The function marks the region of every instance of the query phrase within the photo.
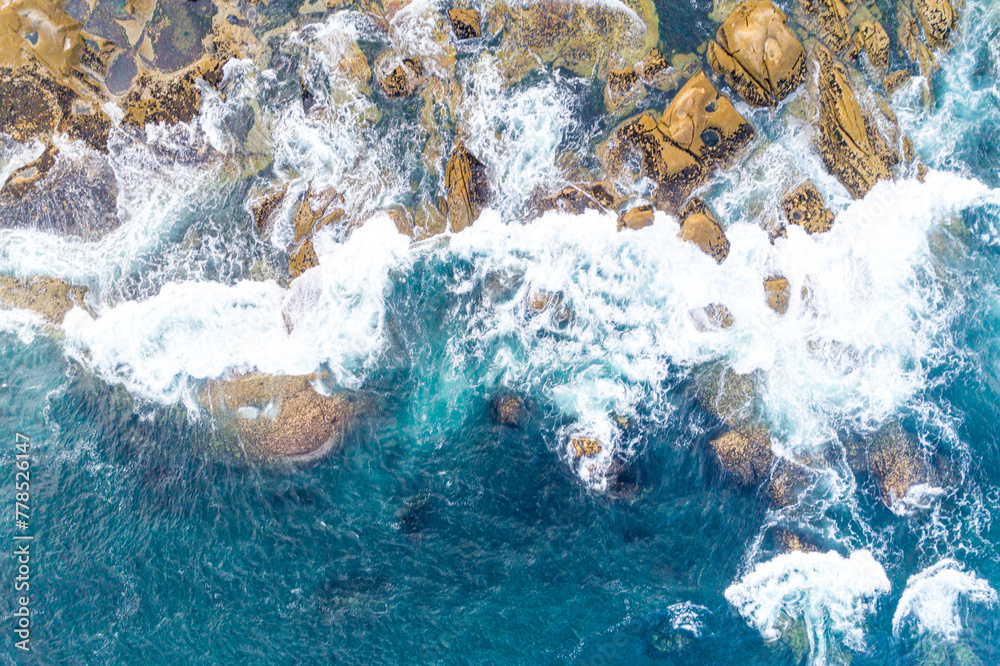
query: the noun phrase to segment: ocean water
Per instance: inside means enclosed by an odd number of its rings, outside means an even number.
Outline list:
[[[13,649],[15,557],[2,559],[5,662],[47,664],[521,663],[530,664],[994,664],[1000,662],[1000,51],[1000,6],[966,0],[954,48],[933,78],[935,101],[925,108],[917,78],[891,98],[900,123],[931,170],[922,181],[906,171],[856,202],[822,167],[806,122],[736,102],[760,133],[743,160],[702,192],[725,224],[732,251],[722,266],[676,237],[676,222],[660,212],[651,228],[618,233],[614,215],[550,213],[525,221],[526,201],[538,185],[555,181],[567,150],[585,158],[614,123],[601,114],[600,84],[555,71],[504,88],[495,59],[472,50],[457,57],[457,75],[466,89],[455,126],[441,129],[444,146],[460,133],[488,168],[496,191],[492,207],[468,230],[410,243],[379,210],[426,200],[440,183],[422,157],[428,138],[413,104],[399,101],[376,120],[374,103],[335,69],[348,37],[378,49],[384,39],[359,12],[339,12],[283,38],[266,71],[242,60],[226,65],[225,97],[206,89],[201,114],[189,124],[149,129],[144,141],[113,131],[110,160],[119,186],[120,227],[97,242],[24,229],[0,231],[0,275],[45,274],[89,286],[97,318],[75,309],[56,333],[24,311],[0,312],[0,460],[14,470],[16,432],[32,438],[32,653]],[[340,451],[307,467],[251,466],[210,453],[211,422],[198,408],[196,391],[207,380],[250,368],[279,375],[327,371],[332,385],[371,392],[378,406],[349,432]],[[761,490],[736,488],[721,472],[706,443],[725,429],[696,399],[701,375],[724,366],[754,376],[777,454],[808,461],[816,478],[793,505],[776,510]],[[282,245],[292,238],[292,201],[310,185],[336,187],[351,215],[372,219],[351,233],[328,226],[314,237],[320,265],[285,288],[258,268],[282,266]],[[850,452],[889,422],[910,433],[941,473],[889,508]],[[757,221],[802,176],[813,180],[837,215],[833,231],[815,238],[794,227],[773,246]],[[245,201],[264,182],[289,183],[271,241],[258,238]],[[658,6],[665,40],[676,23],[700,21],[679,43],[692,49],[711,29],[706,6]],[[761,281],[776,272],[818,295],[808,303],[794,290],[788,313],[780,317],[767,307]],[[514,430],[490,420],[491,399],[510,391],[526,397],[526,420]],[[700,332],[689,313],[714,301],[727,304],[737,323],[725,331]],[[418,39],[431,3],[416,5],[389,30],[390,40]],[[336,113],[308,114],[299,100],[298,73],[316,96],[340,95]],[[0,175],[32,159],[38,146],[0,144]],[[560,293],[567,316],[531,312],[527,304],[537,289]],[[571,439],[597,435],[605,449],[582,465],[573,457]],[[785,552],[778,535],[790,532],[818,546],[815,552]],[[5,510],[14,504],[13,472],[0,488]],[[0,538],[12,545],[13,519],[1,521]],[[661,109],[670,95],[656,93],[642,105]]]

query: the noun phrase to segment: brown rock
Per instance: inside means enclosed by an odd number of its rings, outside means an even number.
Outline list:
[[[578,215],[590,210],[605,211],[609,208],[615,207],[619,199],[609,184],[602,182],[582,183],[568,185],[555,194],[547,194],[540,190],[534,193],[527,207],[530,218],[535,218],[550,210],[556,210]]]
[[[447,205],[452,231],[456,233],[471,225],[479,216],[490,200],[490,187],[485,165],[481,162],[460,142],[454,148],[447,164],[445,178],[445,185],[447,189]]]
[[[424,77],[424,68],[419,58],[413,57],[404,59],[393,69],[383,76],[379,76],[379,84],[386,96],[391,98],[411,96],[416,91]]]
[[[282,376],[247,374],[224,380],[209,381],[199,394],[199,401],[217,423],[223,437],[234,435],[240,448],[251,460],[270,461],[308,461],[324,456],[340,444],[345,433],[361,413],[369,408],[369,401],[359,394],[347,392],[326,396],[317,393],[310,384],[317,376]]]
[[[888,35],[880,22],[863,21],[859,26],[853,41],[852,56],[858,56],[862,50],[868,54],[869,61],[876,70],[883,73],[888,70],[890,51],[890,43]]]
[[[139,74],[119,103],[124,109],[123,123],[141,129],[147,124],[189,122],[200,111],[201,95],[195,83],[200,79],[213,86],[218,86],[222,78],[222,63],[210,56],[205,56],[193,64],[171,75],[161,75],[146,71]]]
[[[572,445],[576,458],[585,457],[591,457],[597,455],[602,449],[600,442],[595,439],[584,437],[572,439]]]
[[[763,427],[748,426],[729,431],[722,436],[711,441],[710,445],[724,471],[742,485],[753,485],[760,481],[769,469],[773,459],[769,434]]]
[[[694,319],[696,327],[701,331],[708,331],[714,329],[726,329],[731,327],[736,322],[732,313],[724,304],[712,303],[705,307],[697,310],[693,310],[691,314]]]
[[[562,325],[569,323],[573,316],[572,310],[561,292],[557,292],[541,289],[535,289],[528,296],[528,312],[534,314],[540,314],[547,311],[555,323]]]
[[[491,417],[494,422],[503,425],[514,428],[519,428],[522,424],[525,418],[525,407],[524,400],[518,396],[507,393],[498,396],[491,401],[490,410]]]
[[[872,438],[868,444],[867,455],[869,470],[878,487],[884,503],[891,508],[905,496],[914,485],[931,482],[931,470],[917,442],[897,424],[893,423],[881,428]]]
[[[604,95],[605,110],[609,113],[624,115],[633,109],[638,102],[645,98],[647,92],[636,70],[632,67],[623,69],[612,69],[608,72]]]
[[[83,300],[87,290],[85,287],[71,285],[61,280],[42,276],[20,280],[0,275],[0,309],[24,309],[31,310],[40,314],[53,324],[61,324],[67,312],[76,305],[89,311]]]
[[[907,81],[912,77],[911,73],[906,70],[898,70],[886,77],[884,84],[889,94],[893,93]]]
[[[718,30],[715,42],[708,45],[708,59],[713,68],[752,106],[774,106],[801,85],[806,75],[806,59],[802,46],[786,24],[786,16],[768,0],[748,0],[735,9]]]
[[[957,23],[957,16],[954,8],[948,0],[914,0],[913,4],[922,26],[929,48],[934,49],[947,43],[950,33]]]
[[[666,92],[676,89],[682,81],[697,73],[699,67],[695,66],[695,71],[688,72],[686,68],[679,68],[672,66],[658,49],[653,48],[635,65],[634,70],[645,85]]]
[[[847,8],[841,0],[798,0],[796,11],[797,22],[830,49],[837,52],[841,51],[849,44],[850,36],[847,20],[849,13]]]
[[[818,89],[820,104],[820,112],[817,124],[819,129],[817,143],[826,168],[842,183],[855,198],[862,198],[878,180],[891,178],[891,169],[898,161],[898,156],[892,151],[876,128],[868,112],[860,106],[852,88],[846,69],[826,48],[818,47],[816,51],[820,67],[818,75]]]
[[[681,227],[679,237],[686,241],[693,242],[704,252],[715,259],[720,265],[728,256],[730,244],[721,225],[701,199],[693,198],[680,214],[680,223]]]
[[[756,400],[756,384],[753,375],[740,375],[728,368],[717,366],[697,375],[697,398],[701,407],[714,415],[727,425],[734,428],[749,421],[754,416],[754,404]]]
[[[282,188],[266,194],[252,205],[251,209],[254,222],[259,234],[264,237],[269,228],[270,218],[283,201],[288,189],[287,181]]]
[[[794,504],[808,487],[815,482],[817,476],[815,472],[807,467],[787,460],[783,458],[777,458],[766,489],[767,495],[772,504],[780,509]]]
[[[764,287],[769,307],[779,314],[784,314],[788,309],[791,290],[789,282],[785,277],[773,277],[764,281]]]
[[[451,24],[456,36],[460,40],[476,38],[481,36],[480,16],[477,10],[473,9],[463,9],[453,8],[448,13]]]
[[[822,195],[809,180],[805,182],[784,196],[781,203],[788,223],[803,227],[809,234],[824,233],[831,229],[834,219],[833,213],[826,208]]]
[[[319,263],[311,238],[306,238],[298,247],[289,258],[289,275],[292,279],[296,278],[309,269],[317,266]]]
[[[625,229],[638,230],[654,224],[654,209],[652,205],[641,205],[633,208],[626,212],[619,215],[617,227],[619,232]]]
[[[631,169],[632,161],[638,161],[639,175],[651,177],[657,184],[655,198],[657,207],[674,212],[693,190],[707,182],[716,168],[726,168],[755,135],[752,126],[738,114],[726,97],[719,94],[702,72],[684,84],[658,122],[651,113],[646,112],[624,122],[599,149],[599,156],[609,174],[617,178]]]

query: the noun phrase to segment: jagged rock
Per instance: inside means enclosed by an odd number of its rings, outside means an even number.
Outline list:
[[[771,451],[770,437],[765,429],[757,426],[745,426],[728,432],[709,443],[724,471],[743,485],[753,485],[760,481],[769,469],[774,457]]]
[[[884,81],[884,85],[887,91],[890,95],[894,92],[912,77],[912,74],[907,70],[897,70],[886,77]]]
[[[457,233],[473,223],[488,204],[490,197],[490,187],[485,165],[476,158],[462,143],[458,143],[453,150],[446,167],[445,184],[447,191],[447,208],[452,231]]]
[[[41,276],[22,280],[0,275],[0,309],[24,309],[31,310],[40,314],[53,324],[61,324],[67,312],[76,306],[89,310],[84,304],[84,297],[87,291],[85,287],[71,285],[59,279]]]
[[[621,69],[612,69],[608,72],[604,95],[605,110],[609,113],[624,115],[633,109],[638,102],[645,98],[647,91],[641,80],[639,75],[633,67]]]
[[[658,208],[674,212],[693,190],[707,182],[716,168],[726,168],[754,136],[754,129],[733,107],[730,101],[718,92],[703,73],[699,73],[684,85],[658,121],[651,113],[647,112],[626,121],[616,128],[609,139],[598,150],[599,156],[609,174],[616,178],[632,170],[633,163],[637,161],[639,175],[648,176],[657,183],[655,202]]]
[[[841,0],[798,0],[796,11],[797,22],[831,50],[838,52],[842,50],[849,44],[850,36],[847,20],[849,13],[847,8]]]
[[[496,53],[507,83],[519,82],[530,72],[544,66],[566,69],[580,76],[596,75],[603,79],[609,69],[630,67],[657,43],[659,37],[656,10],[652,0],[624,0],[620,3],[582,3],[569,0],[542,0],[530,3],[499,1],[491,6],[487,19],[489,34],[500,34],[501,41]]]
[[[718,30],[715,42],[708,45],[708,59],[713,68],[752,106],[774,106],[801,85],[806,75],[806,59],[802,46],[786,24],[786,16],[768,0],[750,0],[741,4],[726,20]]]
[[[307,270],[316,266],[319,264],[318,257],[315,251],[311,238],[308,238],[301,242],[289,258],[289,276],[293,279],[298,277]]]
[[[386,96],[391,98],[400,97],[408,97],[414,94],[425,76],[424,68],[419,58],[414,57],[404,59],[389,71],[378,77],[379,85]],[[381,72],[383,68],[377,67],[377,71]]]
[[[550,210],[557,210],[578,215],[588,210],[604,211],[615,208],[620,199],[609,183],[601,181],[591,183],[581,183],[568,185],[555,194],[546,194],[541,190],[535,192],[528,204],[527,209],[532,219]]]
[[[679,237],[686,241],[693,242],[706,254],[712,257],[720,264],[728,257],[730,244],[721,225],[711,212],[705,202],[698,198],[692,198],[679,215],[680,227]]]
[[[474,9],[463,9],[456,8],[449,10],[448,15],[456,37],[460,40],[477,38],[481,36],[480,16],[478,11]]]
[[[498,424],[514,428],[519,428],[522,424],[525,418],[525,404],[523,399],[516,395],[507,393],[498,396],[491,401],[490,409],[491,419]]]
[[[783,508],[794,504],[805,490],[816,480],[816,472],[806,467],[782,458],[777,458],[766,489],[767,496],[773,505],[779,508]]]
[[[833,213],[826,208],[822,195],[815,187],[811,181],[806,181],[784,196],[781,203],[785,216],[790,224],[801,226],[810,234],[825,233],[831,229],[834,219]]]
[[[596,455],[602,451],[601,443],[596,439],[585,437],[573,438],[571,443],[576,458],[587,457],[591,457]]]
[[[633,68],[643,83],[648,86],[666,92],[676,89],[681,82],[696,74],[700,66],[697,59],[694,63],[684,63],[676,66],[668,61],[658,49],[653,48]],[[690,71],[690,64],[694,64],[694,71]],[[676,61],[678,56],[673,56]]]
[[[305,461],[320,458],[339,446],[344,434],[360,415],[370,407],[369,400],[360,394],[346,392],[325,396],[317,392],[310,383],[317,379],[317,375],[293,376],[250,374],[208,382],[199,393],[200,403],[215,420],[223,436],[235,436],[239,446],[252,461]]]
[[[638,230],[654,224],[654,210],[653,206],[648,204],[634,207],[626,212],[619,215],[617,225],[618,232],[625,229]]]
[[[779,314],[784,314],[788,309],[791,290],[789,282],[785,277],[773,277],[764,281],[764,287],[769,307]]]
[[[957,16],[954,8],[948,0],[914,0],[914,9],[920,20],[929,48],[934,49],[947,43],[950,33],[957,23]]]
[[[703,332],[715,329],[726,329],[731,327],[735,322],[733,314],[724,304],[712,303],[705,307],[691,312],[696,328]]]
[[[288,189],[287,181],[281,188],[266,194],[259,199],[252,205],[251,210],[255,226],[261,237],[266,236],[271,217],[283,201]]]
[[[853,41],[852,56],[856,57],[862,50],[868,54],[869,61],[876,70],[883,73],[888,70],[890,51],[890,43],[888,35],[880,22],[863,21],[859,26]]]
[[[897,503],[904,498],[913,486],[931,482],[932,476],[930,467],[924,458],[918,443],[897,424],[892,423],[881,428],[868,443],[867,456],[869,470],[879,489],[883,502],[891,509],[898,508]]]
[[[222,64],[212,56],[204,56],[193,64],[175,73],[165,76],[146,71],[138,75],[127,92],[119,103],[124,109],[123,123],[142,129],[147,124],[189,122],[200,110],[201,94],[196,85],[196,81],[201,79],[215,88],[222,80]]]
[[[898,161],[898,157],[878,131],[870,115],[859,103],[852,88],[848,74],[843,65],[825,48],[817,47],[816,53],[819,63],[818,82],[819,114],[817,144],[826,168],[845,186],[854,198],[862,198],[878,180],[891,178],[891,169]]]

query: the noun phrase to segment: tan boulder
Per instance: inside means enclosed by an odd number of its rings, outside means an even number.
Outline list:
[[[834,216],[832,212],[826,208],[822,195],[815,187],[811,181],[806,181],[786,194],[783,198],[781,204],[788,223],[803,227],[809,234],[823,233],[829,231],[832,227]]]
[[[447,164],[445,178],[445,184],[447,191],[447,208],[452,231],[459,232],[472,224],[488,204],[490,197],[490,186],[485,165],[481,162],[460,142],[454,148]]]
[[[414,94],[424,79],[425,71],[420,59],[416,57],[410,57],[400,60],[394,67],[385,61],[379,63],[376,67],[378,82],[384,94],[389,98],[408,97]]]
[[[312,238],[307,238],[298,245],[289,257],[289,275],[292,279],[296,278],[309,269],[319,265],[319,261],[312,242]]]
[[[852,56],[856,57],[863,51],[867,53],[870,63],[878,71],[884,73],[888,70],[890,51],[890,41],[888,35],[880,22],[863,21],[859,26],[853,40]]]
[[[768,305],[773,310],[779,314],[784,314],[788,310],[791,291],[790,284],[786,278],[782,277],[773,277],[764,281],[764,287]]]
[[[633,110],[638,102],[645,98],[647,91],[639,75],[633,67],[621,69],[612,69],[608,72],[604,95],[605,110],[609,113],[624,115]]]
[[[460,40],[477,38],[481,36],[481,25],[479,12],[474,9],[468,9],[452,8],[448,13],[450,21],[456,37]]]
[[[346,392],[326,396],[317,392],[310,383],[318,379],[316,375],[294,376],[247,374],[224,380],[210,380],[199,393],[200,403],[213,418],[223,438],[235,437],[238,443],[233,449],[244,452],[251,461],[307,461],[322,457],[339,446],[345,433],[361,414],[370,408],[369,400],[359,394]]]
[[[716,40],[708,45],[708,59],[713,68],[752,106],[774,106],[801,85],[806,75],[806,59],[802,46],[786,24],[786,16],[768,0],[749,0],[738,6],[717,31]]]
[[[281,188],[264,193],[251,203],[251,212],[256,229],[261,237],[265,237],[270,229],[270,221],[272,216],[284,200],[288,187],[287,181]]]
[[[724,471],[742,485],[753,485],[760,481],[768,471],[774,458],[771,449],[770,438],[765,428],[755,426],[744,426],[727,432],[722,436],[711,441],[710,445]]]
[[[830,49],[836,52],[842,51],[850,43],[850,33],[847,21],[850,12],[842,0],[798,0],[795,15],[798,24],[802,26],[813,38],[817,39]]]
[[[711,212],[706,203],[699,198],[693,198],[680,213],[680,230],[679,237],[696,245],[706,254],[714,258],[720,265],[728,255],[730,247],[729,242],[721,225]]]
[[[87,291],[85,287],[71,285],[59,279],[41,276],[32,278],[22,279],[0,276],[0,309],[27,309],[38,313],[54,324],[61,324],[67,312],[77,305],[89,312],[83,301]]]
[[[572,438],[571,444],[576,458],[587,457],[591,457],[596,455],[602,451],[602,446],[599,440],[587,437]]]
[[[625,229],[638,230],[654,224],[654,209],[652,205],[639,205],[619,215],[617,223],[617,228],[619,232]]]
[[[719,93],[703,73],[699,73],[685,84],[659,119],[647,112],[627,120],[616,128],[609,139],[599,147],[598,154],[608,173],[618,178],[630,170],[633,160],[638,159],[639,175],[649,177],[657,183],[655,198],[657,207],[669,211],[676,211],[695,189],[708,181],[715,169],[729,167],[738,152],[747,146],[754,136],[754,129],[733,107],[729,99]]]
[[[955,27],[957,23],[957,13],[949,0],[914,0],[913,4],[916,13],[919,17],[929,48],[934,49],[947,43],[950,33]]]
[[[817,122],[819,132],[817,139],[818,147],[827,170],[838,178],[855,199],[863,197],[877,181],[891,178],[891,169],[898,161],[898,155],[891,149],[877,129],[869,113],[858,102],[845,67],[825,48],[817,47],[816,52],[819,63],[818,81],[819,115]]]
[[[143,71],[134,80],[127,93],[118,102],[124,110],[123,123],[141,129],[147,124],[189,122],[200,111],[201,93],[195,84],[199,78],[215,88],[222,81],[222,64],[212,56],[205,56],[189,66],[172,74],[163,75],[150,71]]]

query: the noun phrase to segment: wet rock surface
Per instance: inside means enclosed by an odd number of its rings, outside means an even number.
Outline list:
[[[90,312],[84,303],[84,297],[87,291],[85,287],[72,285],[59,279],[41,276],[32,278],[22,279],[0,276],[0,309],[22,309],[31,310],[41,315],[52,324],[61,324],[67,312],[75,307],[80,307]]]
[[[710,445],[723,471],[742,485],[754,485],[764,478],[773,460],[771,449],[770,437],[765,429],[760,427],[745,426],[727,432],[721,436],[710,441]]]
[[[683,240],[691,242],[698,246],[701,250],[721,264],[729,254],[730,244],[721,225],[712,213],[705,202],[698,198],[693,198],[680,213],[679,218],[681,228],[679,235]]]
[[[811,234],[823,233],[831,230],[834,219],[833,213],[825,207],[823,196],[810,181],[806,181],[786,194],[783,198],[781,204],[786,218],[789,224],[800,226]]]
[[[445,177],[445,184],[448,194],[447,199],[448,215],[452,231],[459,232],[472,224],[490,201],[490,185],[485,166],[460,142],[452,152],[448,162]]]

